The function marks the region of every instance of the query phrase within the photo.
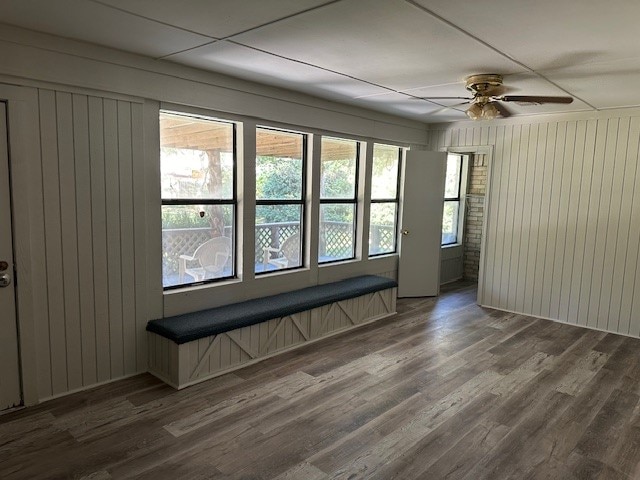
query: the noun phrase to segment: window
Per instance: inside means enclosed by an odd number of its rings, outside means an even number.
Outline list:
[[[302,247],[304,243],[304,215],[306,167],[306,147],[307,137],[303,134],[264,128],[256,128],[256,195],[255,250],[256,256],[255,273],[263,273],[276,270],[297,268],[303,265]]]
[[[459,218],[460,210],[461,188],[463,161],[463,155],[450,153],[447,157],[447,161],[445,185],[445,193],[443,214],[442,237],[442,245],[450,245],[459,243]]]
[[[397,219],[399,199],[399,177],[402,149],[394,146],[374,144],[373,152],[369,239],[369,255],[372,256],[396,252],[397,227]]]
[[[360,143],[355,141],[327,137],[323,137],[321,145],[320,211],[319,263],[325,263],[355,258],[355,234],[357,211],[357,185]]]
[[[234,246],[236,207],[236,169],[235,124],[200,116],[160,111],[160,154],[162,209],[163,287],[167,289],[230,278],[235,275],[235,250]]]

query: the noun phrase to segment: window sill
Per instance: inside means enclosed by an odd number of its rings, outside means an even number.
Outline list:
[[[347,264],[356,263],[361,261],[361,259],[357,258],[351,258],[347,259],[333,261],[320,263],[318,263],[318,267],[322,269],[322,268],[326,268],[334,266],[338,266]]]
[[[455,244],[441,245],[441,249],[447,249],[451,248],[462,247],[462,243],[453,243]]]
[[[192,292],[212,288],[216,288],[233,285],[240,284],[242,283],[242,279],[238,278],[234,278],[216,282],[210,282],[205,284],[197,285],[189,285],[179,288],[175,288],[168,290],[164,290],[163,293],[164,296],[170,296],[176,294],[180,294]]]

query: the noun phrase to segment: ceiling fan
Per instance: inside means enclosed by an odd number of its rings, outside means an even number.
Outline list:
[[[425,100],[447,100],[458,99],[466,101],[459,104],[445,107],[445,109],[454,108],[470,104],[466,112],[467,116],[473,120],[491,120],[498,116],[509,117],[513,113],[501,102],[514,102],[520,105],[565,104],[573,103],[573,98],[568,96],[538,96],[504,95],[506,89],[503,85],[503,76],[498,74],[477,74],[467,77],[465,88],[473,95],[469,97],[415,97]]]

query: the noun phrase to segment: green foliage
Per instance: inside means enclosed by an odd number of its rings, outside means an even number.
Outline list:
[[[355,159],[345,159],[343,160],[331,160],[322,162],[321,189],[321,197],[326,199],[335,198],[353,198],[355,191]]]
[[[298,159],[282,158],[270,156],[261,156],[256,159],[256,198],[261,199],[299,199],[302,191],[302,160]]]
[[[213,208],[221,210],[225,225],[232,225],[232,206],[208,206],[186,205],[178,206],[164,206],[162,209],[162,225],[163,229],[201,228],[211,228],[208,217],[212,213],[208,211]],[[201,211],[206,211],[204,218],[199,215]]]
[[[256,159],[256,198],[261,199],[277,200],[300,199],[302,192],[302,160],[269,156],[261,156]],[[256,224],[283,222],[300,222],[300,205],[279,205],[277,206],[258,206],[256,210]]]

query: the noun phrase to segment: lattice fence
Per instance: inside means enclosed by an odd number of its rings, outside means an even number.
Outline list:
[[[395,227],[391,225],[371,225],[370,254],[373,254],[393,251],[395,246],[394,235],[395,237]]]
[[[353,244],[354,240],[353,233],[353,224],[348,222],[324,222],[321,227],[320,251],[319,253],[321,257],[329,257],[337,259],[349,258],[353,256]]]
[[[190,229],[173,229],[163,230],[162,244],[163,250],[163,273],[165,277],[178,275],[178,259],[180,255],[192,255],[197,247],[211,238],[211,230],[207,228],[194,228]],[[320,256],[339,258],[346,258],[352,256],[353,234],[353,228],[351,223],[334,222],[325,222],[321,227]],[[255,263],[263,262],[263,247],[269,247],[278,248],[288,237],[301,231],[299,223],[289,223],[284,222],[256,225]],[[371,225],[372,236],[370,249],[372,253],[391,251],[394,247],[394,236],[395,230],[393,226],[379,225]],[[231,227],[225,227],[225,236],[232,237]]]
[[[295,223],[280,222],[278,223],[273,223],[256,225],[255,238],[256,236],[255,257],[255,263],[262,263],[263,261],[264,248],[267,247],[279,248],[282,243],[290,236],[299,232],[300,230],[300,223]]]
[[[192,255],[197,247],[211,238],[211,228],[193,228],[191,229],[171,229],[163,230],[162,242],[163,254],[163,276],[178,275],[178,259],[181,254]]]

